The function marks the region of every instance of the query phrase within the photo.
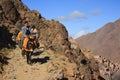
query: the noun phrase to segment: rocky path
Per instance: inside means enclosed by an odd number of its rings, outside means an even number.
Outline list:
[[[50,55],[46,52],[39,53],[39,55],[37,54],[32,57],[32,61],[35,62],[31,65],[29,65],[26,63],[26,59],[23,58],[20,53],[21,53],[21,50],[20,49],[16,49],[12,52],[10,53],[12,54],[14,53],[15,54],[13,58],[9,60],[9,64],[8,65],[4,67],[5,71],[5,75],[3,76],[4,80],[48,80],[46,79],[50,77],[48,76],[49,74],[47,71],[47,67],[49,66],[50,62]]]
[[[36,52],[32,55],[32,60],[33,64],[32,65],[28,65],[26,61],[26,58],[23,58],[21,54],[20,55],[21,51],[21,50],[17,48],[11,52],[10,53],[15,55],[8,61],[9,63],[8,65],[4,66],[4,72],[3,76],[4,80],[54,80],[63,79],[64,77],[64,75],[68,75],[69,77],[69,75],[73,75],[74,71],[74,70],[76,67],[76,65],[72,63],[69,63],[68,59],[63,55],[57,54],[56,54],[50,50],[44,50],[46,51],[40,50]],[[63,69],[65,72],[65,74],[64,74]],[[67,80],[66,78],[65,80]]]

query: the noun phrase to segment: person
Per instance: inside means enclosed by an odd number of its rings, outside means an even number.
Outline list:
[[[30,34],[30,27],[28,26],[28,22],[26,21],[25,20],[24,25],[21,29],[22,34],[22,38],[21,39],[25,38],[26,36]]]
[[[26,22],[25,20],[24,25],[21,30],[20,32],[22,33],[21,39],[20,42],[20,47],[22,50],[22,56],[25,57],[25,55],[24,51],[26,51],[28,40],[29,42],[30,29],[29,25],[27,21]]]
[[[24,25],[19,33],[18,32],[17,38],[17,42],[20,43],[19,45],[21,49],[24,43],[24,41],[23,41],[26,37],[27,39],[30,34],[30,27],[28,26],[28,22],[26,21],[25,20]]]
[[[38,39],[38,31],[35,26],[32,26],[31,30],[30,31],[32,36],[36,39]]]
[[[34,42],[37,49],[39,47],[39,43],[38,36],[39,38],[38,34],[38,31],[34,25],[33,25],[30,31],[32,36],[33,36]]]
[[[28,22],[26,20],[24,23],[24,27],[23,25],[21,32],[22,30],[21,42],[21,43],[23,46],[24,47],[25,47],[24,44],[24,41],[23,40],[29,37],[30,33],[30,27],[28,26]],[[27,41],[29,40],[25,40]],[[26,42],[26,43],[27,43],[28,42]],[[23,43],[23,44],[22,44],[22,43]]]

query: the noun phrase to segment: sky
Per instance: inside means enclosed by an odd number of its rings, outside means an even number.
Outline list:
[[[113,22],[119,19],[120,19],[120,0],[22,0],[22,2],[26,5],[27,5],[30,10],[35,10],[39,11],[39,12],[42,16],[48,20],[54,19],[58,21],[64,25],[68,31],[69,36],[73,37],[74,39],[86,34],[94,32],[102,27],[106,24],[110,22]]]

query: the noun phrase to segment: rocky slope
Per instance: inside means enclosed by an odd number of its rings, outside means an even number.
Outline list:
[[[95,53],[88,49],[83,47],[84,46],[80,46],[76,41],[71,38],[70,37],[71,45],[71,46],[75,48],[75,46],[76,48],[78,44],[80,48],[82,53],[90,60],[93,60],[94,64],[93,62],[94,66],[93,64],[94,68],[96,63],[98,64],[98,66],[100,73],[99,74],[103,77],[100,79],[100,80],[104,80],[104,79],[106,80],[119,80],[120,78],[120,73],[119,75],[120,69],[120,64],[116,63],[118,62],[113,62],[113,61],[102,56],[96,55]],[[93,75],[98,75],[98,73],[96,73]],[[95,59],[95,63],[94,60],[93,59]],[[102,78],[105,78],[103,79]]]
[[[40,35],[39,34],[42,44],[43,42],[45,46],[46,44],[46,48],[49,47],[53,48],[54,50],[59,49],[59,51],[63,51],[64,52],[68,49],[69,49],[70,44],[68,40],[67,39],[68,35],[67,31],[64,27],[63,25],[56,21],[52,20],[51,21],[47,20],[44,18],[35,10],[30,11],[21,1],[17,0],[0,0],[1,12],[1,16],[0,14],[2,21],[1,19],[0,28],[0,33],[1,31],[0,37],[2,41],[0,41],[2,46],[3,43],[5,43],[4,47],[5,46],[9,46],[13,44],[11,40],[11,37],[13,33],[14,33],[16,28],[15,27],[17,26],[14,26],[17,21],[18,18],[22,18],[24,23],[24,21],[28,21],[30,26],[36,26],[39,31]],[[7,8],[6,6],[7,4]],[[9,11],[9,15],[8,13]],[[5,36],[7,37],[4,37]]]
[[[98,66],[94,58],[90,59],[86,57],[85,56],[82,52],[78,45],[77,44],[75,48],[73,44],[72,45],[72,40],[68,39],[68,34],[66,29],[64,25],[63,25],[57,21],[51,20],[47,20],[43,17],[35,10],[31,10],[20,1],[22,0],[0,0],[0,48],[6,47],[9,48],[14,48],[13,51],[9,51],[8,54],[12,55],[11,59],[7,62],[9,62],[7,66],[4,66],[4,70],[3,79],[6,80],[14,79],[15,80],[29,80],[27,79],[36,80],[40,80],[38,79],[47,80],[91,80],[94,78],[98,78],[99,75],[100,77]],[[20,18],[24,21],[28,21],[30,26],[36,26],[39,31],[39,36],[40,48],[43,47],[44,49],[44,51],[40,52],[36,52],[32,55],[32,59],[33,65],[30,65],[32,66],[26,64],[26,59],[23,59],[20,54],[21,54],[20,50],[19,49],[15,47],[15,43],[16,42],[12,41],[12,37],[16,29],[15,23],[16,23],[19,18]],[[97,73],[97,75],[93,75],[96,73]],[[38,51],[40,50],[41,51],[39,48]]]
[[[119,19],[114,22],[109,23],[104,26],[100,29],[93,33],[91,33],[87,35],[81,37],[77,39],[76,39],[81,45],[82,46],[83,46],[91,50],[95,53],[105,57],[108,59],[112,60],[112,61],[120,63],[120,54],[119,56],[120,52],[120,48],[119,50],[120,46],[120,32],[119,34],[120,26],[120,19]]]

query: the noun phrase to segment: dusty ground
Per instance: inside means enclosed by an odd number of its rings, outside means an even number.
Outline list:
[[[34,60],[36,60],[36,63],[32,65],[28,65],[26,62],[26,59],[23,58],[20,53],[21,53],[21,50],[19,49],[15,49],[14,52],[11,52],[15,54],[13,58],[10,60],[9,59],[9,63],[8,66],[5,66],[5,72],[6,72],[4,76],[4,79],[7,80],[39,80],[41,78],[43,80],[44,80],[45,76],[46,78],[45,74],[47,74],[46,71],[47,67],[46,69],[48,63],[47,62],[47,58],[45,63],[45,61],[46,53],[42,53],[39,57],[39,55],[35,58],[34,56]],[[51,57],[47,56],[49,60],[49,58]],[[40,63],[44,62],[43,63],[43,64]],[[42,59],[39,59],[40,58]]]
[[[10,53],[15,55],[13,57],[13,58],[9,60],[9,64],[5,66],[4,67],[5,72],[4,73],[4,77],[3,75],[4,80],[53,80],[54,77],[56,77],[56,74],[60,71],[65,70],[67,73],[67,69],[70,69],[67,75],[69,75],[70,72],[71,76],[73,71],[72,71],[75,66],[74,64],[68,62],[66,57],[64,56],[59,56],[59,54],[55,54],[54,52],[47,50],[49,51],[42,51],[42,50],[37,52],[32,55],[32,60],[33,64],[32,65],[28,65],[26,62],[26,58],[23,58],[20,53],[21,53],[21,50],[18,48],[17,48]],[[57,76],[59,75],[64,75],[61,73],[60,72]]]

